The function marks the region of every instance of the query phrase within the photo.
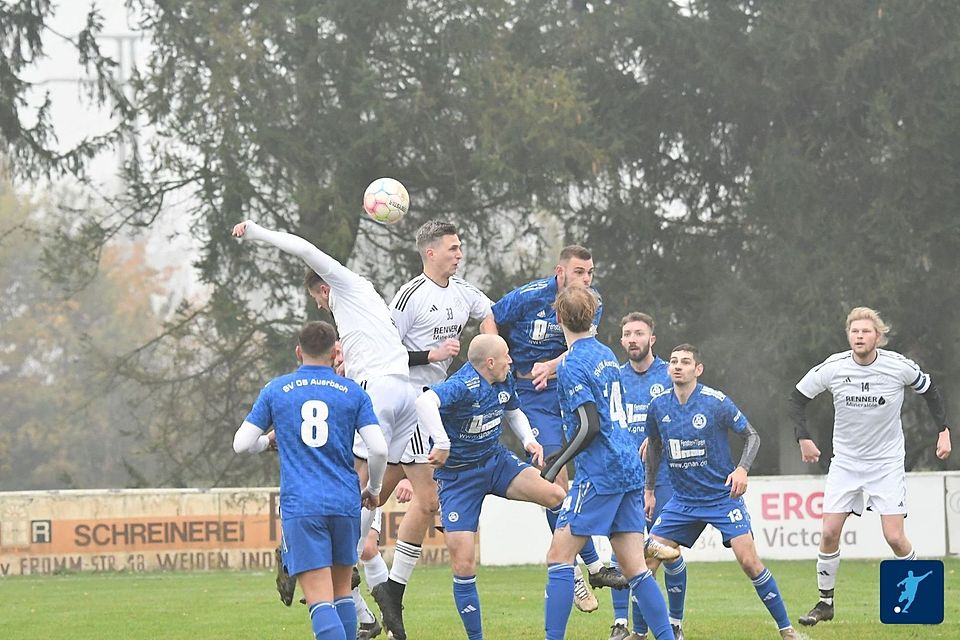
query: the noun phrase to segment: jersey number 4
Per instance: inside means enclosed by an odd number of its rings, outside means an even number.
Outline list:
[[[608,393],[610,404],[610,418],[612,422],[618,423],[621,428],[628,429],[625,409],[623,408],[621,386],[619,381],[614,381],[610,384]]]
[[[309,400],[301,405],[301,415],[302,419],[300,433],[302,441],[309,447],[318,448],[327,443],[329,427],[326,421],[329,415],[329,410],[326,402],[315,400]]]

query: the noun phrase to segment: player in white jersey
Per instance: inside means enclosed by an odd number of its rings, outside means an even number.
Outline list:
[[[943,400],[932,380],[911,360],[897,353],[879,348],[886,344],[889,328],[874,309],[859,306],[850,312],[845,323],[850,350],[832,355],[805,375],[797,385],[790,398],[792,416],[803,462],[817,462],[821,453],[806,428],[805,405],[821,392],[829,390],[833,396],[835,409],[833,453],[824,492],[822,530],[817,565],[817,578],[821,598],[808,614],[799,618],[799,623],[810,626],[834,618],[833,596],[840,559],[839,545],[844,523],[851,512],[860,515],[865,507],[880,513],[883,536],[898,559],[913,560],[916,554],[904,531],[906,509],[905,447],[900,414],[904,398],[904,388],[909,387],[924,397],[939,433],[936,446],[936,457],[946,460],[952,449]]]
[[[480,319],[482,330],[495,333],[491,308],[492,303],[483,292],[455,275],[464,255],[456,227],[448,222],[430,221],[418,228],[415,241],[423,263],[423,272],[400,288],[389,307],[391,315],[409,359],[411,385],[418,396],[425,388],[443,381],[447,375],[447,369],[460,350],[460,337],[469,319]],[[434,523],[439,504],[433,470],[427,459],[430,452],[429,434],[417,427],[402,458],[404,473],[413,486],[413,498],[400,523],[393,562],[388,580],[381,584],[369,585],[383,615],[385,624],[396,638],[403,638],[402,603],[405,587],[421,554],[424,537]]]
[[[416,426],[415,395],[409,381],[408,357],[385,302],[369,281],[346,267],[303,238],[289,233],[268,230],[250,220],[235,225],[232,232],[235,237],[264,241],[287,253],[301,258],[309,267],[305,282],[308,292],[320,308],[331,311],[338,328],[346,376],[361,384],[369,395],[388,445],[388,467],[382,491],[382,500],[388,498],[402,475],[399,462]],[[361,517],[360,541],[365,539],[374,518],[374,511],[365,509]],[[437,442],[449,443],[446,433],[429,434]],[[361,481],[366,482],[365,471],[360,470]]]

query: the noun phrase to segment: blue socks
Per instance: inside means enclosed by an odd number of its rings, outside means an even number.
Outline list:
[[[355,603],[351,595],[335,600],[333,603],[345,633],[346,639],[351,639],[356,636],[358,627],[358,617]]]
[[[570,564],[550,563],[547,569],[547,582],[545,594],[545,628],[547,640],[564,640],[566,625],[571,612],[574,588],[574,567]]]
[[[309,606],[309,613],[312,627],[316,640],[347,640],[343,625],[335,607],[332,602],[320,602]],[[356,620],[356,615],[354,609],[354,620]]]
[[[630,594],[628,589],[611,589],[611,595],[614,612],[614,618],[618,620],[627,620],[629,607]],[[619,565],[616,559],[616,555],[612,553],[611,560],[611,567],[619,569]]]
[[[666,604],[654,578],[649,570],[645,570],[644,572],[630,580],[630,597],[634,606],[635,622],[637,609],[652,631],[655,638],[674,638],[668,616]]]
[[[773,576],[766,567],[759,575],[751,580],[761,600],[777,623],[779,629],[784,629],[792,626],[776,582]]]
[[[454,600],[464,626],[468,640],[482,640],[482,629],[479,597],[476,585],[476,576],[453,576],[453,590]]]
[[[673,561],[663,561],[662,566],[669,607],[669,615],[671,620],[682,621],[684,613],[685,596],[687,581],[687,572],[684,560],[682,556]]]

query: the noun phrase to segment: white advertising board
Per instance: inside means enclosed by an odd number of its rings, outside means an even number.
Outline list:
[[[745,498],[759,555],[763,559],[811,559],[817,556],[822,518],[823,476],[760,476],[752,478]],[[486,565],[538,564],[543,562],[550,538],[541,507],[534,505],[507,501],[499,498],[488,498],[484,504],[480,530],[480,562]],[[907,535],[922,557],[939,557],[947,554],[947,518],[951,518],[951,551],[960,551],[960,475],[946,475],[942,473],[912,473],[907,475],[908,515],[905,526]],[[889,558],[892,554],[883,537],[879,516],[867,510],[861,517],[849,516],[845,526],[841,546],[844,558]],[[685,556],[692,561],[720,561],[733,559],[732,552],[723,547],[719,532],[709,525],[692,549],[685,550]],[[603,559],[609,559],[609,543],[603,539],[595,541]]]

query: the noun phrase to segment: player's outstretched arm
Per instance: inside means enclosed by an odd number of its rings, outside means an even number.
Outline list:
[[[451,442],[444,428],[440,414],[441,401],[437,393],[430,389],[419,396],[415,402],[415,406],[420,426],[424,428],[434,443],[428,458],[428,462],[435,467],[442,467],[448,459]]]
[[[265,450],[270,446],[271,438],[259,427],[245,420],[235,433],[233,447],[236,453],[245,454],[252,454],[261,452]]]
[[[526,415],[519,409],[505,411],[509,426],[514,433],[520,440],[525,451],[531,455],[531,461],[533,465],[539,468],[543,466],[543,448],[537,441]]]
[[[540,475],[549,481],[554,482],[557,476],[567,463],[571,461],[578,453],[586,448],[600,432],[600,420],[596,405],[592,402],[588,402],[579,406],[574,413],[578,423],[578,427],[570,441],[559,451],[548,458]]]
[[[336,260],[302,237],[284,232],[269,230],[250,220],[234,225],[232,236],[242,239],[246,238],[269,243],[284,252],[298,257],[332,286],[346,287],[349,283],[349,278],[358,276]]]
[[[494,314],[490,313],[480,322],[479,329],[480,333],[486,334],[499,335],[499,329],[495,320]]]
[[[358,432],[368,451],[367,465],[368,471],[368,479],[367,486],[362,493],[363,506],[373,509],[379,506],[379,496],[386,467],[388,451],[382,428],[376,424],[362,426]]]

